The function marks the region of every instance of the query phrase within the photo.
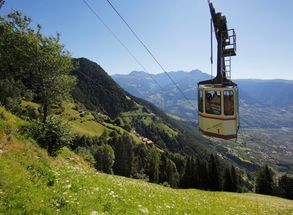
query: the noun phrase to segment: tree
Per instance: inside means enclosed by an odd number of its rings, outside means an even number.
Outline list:
[[[113,168],[115,174],[124,176],[128,177],[131,176],[134,156],[133,151],[133,144],[134,146],[133,140],[130,136],[125,133],[119,138],[117,143],[116,141],[114,144],[115,160],[115,162]]]
[[[278,188],[279,192],[278,196],[279,195],[281,197],[291,199],[293,200],[293,177],[289,177],[289,176],[285,174],[279,178]]]
[[[149,153],[147,157],[148,167],[148,169],[149,181],[154,183],[158,183],[159,181],[160,165],[160,161],[161,157],[160,153],[156,147],[152,146],[149,151]]]
[[[73,136],[69,128],[68,124],[63,121],[62,120],[62,119],[57,116],[49,116],[47,121],[44,125],[44,123],[36,122],[31,125],[28,130],[29,130],[29,134],[35,139],[40,146],[46,149],[51,156],[56,156],[59,149],[63,147],[64,146],[69,146],[73,140]]]
[[[57,104],[61,102],[64,98],[68,97],[75,84],[75,78],[67,73],[73,68],[71,56],[64,50],[64,46],[60,44],[60,37],[58,34],[57,37],[46,37],[40,36],[39,38],[40,48],[36,48],[35,53],[36,54],[34,62],[35,62],[32,75],[33,84],[32,87],[37,97],[43,108],[43,122],[46,122],[47,117],[49,113],[50,108],[53,104]]]
[[[233,182],[230,170],[227,167],[225,170],[224,176],[224,180],[223,189],[224,191],[228,191],[232,192],[233,190],[233,186],[232,184]]]
[[[28,16],[22,16],[20,12],[14,11],[6,17],[0,17],[0,81],[1,103],[7,106],[12,99],[16,99],[25,96],[27,90],[24,86],[24,80],[29,80],[27,74],[30,70],[31,61],[32,57],[31,56],[30,49],[33,45],[34,37],[34,30],[29,27],[31,20]]]
[[[114,120],[114,124],[115,124],[120,127],[124,127],[124,123],[122,119],[120,118],[122,117],[118,117]]]
[[[235,192],[236,192],[240,190],[239,187],[240,187],[239,182],[239,175],[238,175],[234,166],[235,165],[232,165],[231,170],[231,174],[232,184],[231,188],[232,190],[230,191]]]
[[[188,156],[187,158],[184,175],[183,175],[181,183],[181,187],[182,186],[185,188],[195,188],[197,184],[197,172],[195,159],[191,156]]]
[[[41,34],[41,27],[39,24],[36,28],[30,27],[31,23],[31,19],[17,11],[14,11],[5,18],[0,17],[0,76],[2,80],[7,80],[12,83],[15,82],[21,82],[21,86],[25,86],[25,89],[21,89],[22,95],[29,91],[33,92],[36,101],[41,103],[43,111],[43,122],[46,122],[51,105],[59,103],[68,96],[75,83],[75,77],[68,75],[69,71],[73,69],[73,66],[71,57],[62,44],[60,44],[60,35],[46,37]],[[18,84],[13,87],[19,88]]]
[[[168,159],[167,158],[166,172],[167,180],[166,180],[170,186],[175,188],[178,187],[179,179],[179,175],[175,164],[172,160]]]
[[[274,174],[270,168],[266,165],[264,167],[260,169],[258,174],[256,178],[256,188],[255,186],[256,193],[264,194],[268,195],[272,195],[273,194],[274,186],[273,176]]]
[[[197,162],[199,174],[199,188],[204,189],[206,189],[207,190],[209,186],[209,181],[208,172],[207,163],[204,161],[199,160],[201,159],[197,159]]]
[[[147,178],[146,172],[147,166],[147,161],[148,147],[144,144],[135,144],[133,150],[134,154],[134,158],[132,172],[134,178],[145,179]]]
[[[111,146],[106,144],[104,144],[102,145],[97,147],[96,151],[94,155],[96,162],[95,166],[98,171],[101,171],[109,174],[113,174],[113,172],[112,168],[114,163],[115,157],[114,152]]]
[[[75,153],[77,154],[90,164],[93,168],[94,167],[96,162],[94,157],[90,151],[91,150],[86,149],[88,148],[83,147],[79,147],[75,149]]]
[[[99,142],[102,144],[106,144],[107,142],[108,132],[105,128],[102,134],[99,138]]]
[[[211,154],[209,162],[209,166],[208,170],[209,176],[209,187],[210,189],[215,191],[216,190],[221,190],[221,177],[219,171],[219,166],[218,162],[217,157],[212,154]]]

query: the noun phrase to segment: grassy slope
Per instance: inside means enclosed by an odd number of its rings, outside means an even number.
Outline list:
[[[5,111],[5,119],[0,119],[0,214],[56,214],[57,210],[61,214],[89,214],[94,211],[112,214],[231,214],[293,214],[293,201],[286,200],[274,197],[251,194],[242,194],[219,192],[211,192],[195,190],[176,190],[137,180],[97,173],[88,166],[83,160],[65,148],[61,151],[59,156],[54,159],[50,157],[32,141],[26,139],[18,134],[17,126],[26,123]],[[5,136],[5,131],[8,127],[12,132],[12,139],[7,143]],[[0,107],[0,113],[4,111]]]
[[[109,123],[103,122],[97,122],[94,117],[90,112],[87,112],[85,116],[84,117],[80,117],[80,115],[78,111],[74,109],[75,105],[74,103],[66,102],[64,102],[63,105],[64,110],[62,114],[64,118],[68,120],[69,124],[72,128],[73,132],[74,132],[80,135],[83,135],[91,137],[97,136],[101,136],[105,130],[109,133],[113,130],[115,130],[122,134],[123,133],[127,133],[131,136],[132,136],[135,142],[138,143],[142,143],[140,139],[132,133],[131,133],[120,127]]]
[[[162,131],[165,131],[170,137],[174,137],[178,135],[178,132],[173,129],[170,127],[159,118],[154,116],[155,115],[150,115],[150,113],[144,112],[143,107],[142,105],[136,103],[136,105],[137,109],[135,111],[127,112],[123,112],[121,115],[121,116],[126,123],[130,124],[135,118],[140,117],[143,123],[148,126],[151,125],[152,125]]]

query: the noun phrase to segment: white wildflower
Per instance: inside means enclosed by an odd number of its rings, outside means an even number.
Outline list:
[[[98,215],[98,212],[97,211],[93,211],[89,214],[92,215]]]
[[[147,208],[141,207],[138,209],[144,214],[148,214],[149,212]]]

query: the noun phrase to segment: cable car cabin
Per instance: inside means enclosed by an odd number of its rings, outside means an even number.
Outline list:
[[[239,114],[238,107],[239,109],[238,100],[238,89],[235,87],[222,87],[214,85],[204,85],[198,87],[198,124],[200,132],[205,135],[225,139],[233,139],[237,138],[237,134],[239,126]]]
[[[236,35],[234,29],[228,29],[227,24],[226,17],[220,13],[215,11],[212,3],[208,0],[211,16],[211,36],[212,38],[213,27],[217,41],[217,74],[215,78],[208,80],[198,82],[198,123],[199,131],[205,135],[225,139],[232,139],[237,138],[237,134],[239,127],[239,114],[238,93],[237,84],[231,81],[231,57],[236,55]],[[211,63],[213,68],[213,52],[211,52]],[[211,39],[211,50],[213,50],[213,44]]]

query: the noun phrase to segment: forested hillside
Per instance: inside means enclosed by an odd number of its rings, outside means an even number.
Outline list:
[[[100,66],[84,58],[80,58],[73,61],[78,65],[78,69],[70,73],[78,77],[77,85],[72,93],[74,99],[79,102],[85,105],[90,110],[103,112],[109,116],[114,117],[118,115],[119,113],[127,111],[134,107],[134,102],[129,98],[129,94],[123,90],[120,86],[116,84]]]
[[[289,80],[235,80],[239,87],[240,97],[240,126],[239,137],[237,141],[229,141],[213,140],[205,143],[225,157],[227,157],[250,171],[257,169],[261,165],[268,164],[272,166],[277,170],[282,172],[293,173],[292,167],[293,163],[291,158],[293,153],[292,133],[293,121],[293,109],[291,96],[293,88],[293,82]],[[153,87],[154,83],[149,74],[142,72],[133,72],[127,75],[116,75],[112,76],[121,86],[130,92],[135,94],[152,102],[165,111],[172,117],[184,121],[190,121],[193,123],[188,123],[193,130],[194,135],[197,131],[197,97],[196,92],[197,82],[201,80],[209,79],[210,75],[197,71],[186,72],[183,71],[171,72],[168,74],[177,82],[179,86],[194,105],[190,105],[172,83],[170,83],[168,78],[164,73],[153,75],[156,80],[166,84],[162,89]],[[148,90],[144,91],[144,89],[148,89],[147,85],[153,86]],[[141,94],[136,94],[138,90]]]
[[[226,168],[229,172],[235,169],[231,162],[217,156],[214,151],[204,146],[204,140],[188,133],[173,120],[153,105],[130,95],[117,85],[98,64],[83,58],[73,60],[60,42],[59,35],[47,37],[41,34],[41,29],[39,25],[35,31],[30,19],[18,12],[14,12],[1,21],[2,34],[1,39],[3,47],[1,56],[10,56],[10,60],[1,61],[1,103],[5,108],[28,122],[21,130],[24,134],[33,139],[52,156],[57,156],[60,148],[66,146],[82,156],[92,164],[97,170],[129,177],[139,178],[173,187],[196,187],[204,189],[221,190],[226,189],[224,185],[225,177],[222,173]],[[237,168],[234,191],[251,188],[250,182],[239,176],[247,174]],[[17,61],[23,58],[27,59],[24,61]],[[6,132],[9,137],[9,128]]]
[[[142,186],[154,186],[144,182],[156,183],[171,188],[195,188],[204,190],[237,192],[252,191],[254,186],[253,174],[246,171],[245,167],[217,153],[210,145],[210,141],[196,134],[186,125],[173,119],[151,103],[135,97],[123,90],[99,65],[84,58],[74,59],[60,42],[60,35],[52,36],[43,36],[41,25],[33,26],[31,19],[14,10],[6,17],[1,17],[0,22],[0,164],[0,213],[47,213],[52,214],[57,211],[76,213],[89,210],[88,205],[99,211],[114,213],[127,213],[127,206],[132,207],[137,200],[129,198],[130,203],[125,205],[124,201],[113,201],[91,197],[95,192],[86,189],[100,189],[105,185],[112,197],[116,192],[125,197],[125,193],[117,190],[116,177],[103,175],[99,172],[139,179],[136,183],[143,181]],[[285,193],[286,188],[291,186],[293,180],[287,175],[279,184],[273,178],[267,189],[260,189],[259,193],[282,196],[291,199],[291,193]],[[137,198],[135,189],[140,189],[140,185],[130,190],[129,195]],[[284,202],[280,201],[280,205],[275,207],[272,211],[281,210]],[[262,180],[258,180],[256,185],[260,187],[265,184]],[[290,212],[291,206],[283,208],[285,212]],[[113,178],[112,182],[106,182],[105,177]],[[251,212],[258,212],[254,205]],[[169,203],[175,200],[165,197]],[[79,192],[83,192],[82,196],[75,196]],[[271,210],[263,205],[263,210]],[[224,207],[219,203],[218,208]]]
[[[292,201],[274,197],[254,194],[242,194],[226,192],[216,192],[191,189],[174,189],[149,183],[142,180],[133,179],[101,173],[90,167],[88,162],[66,148],[62,148],[55,158],[50,157],[45,150],[40,148],[34,141],[28,139],[17,132],[17,128],[26,122],[1,109],[1,114],[6,120],[0,119],[0,173],[0,214],[7,214],[108,214],[185,214],[207,214],[213,212],[220,214],[234,213],[265,214],[292,214],[293,210]],[[11,127],[11,139],[7,144],[3,127]]]

